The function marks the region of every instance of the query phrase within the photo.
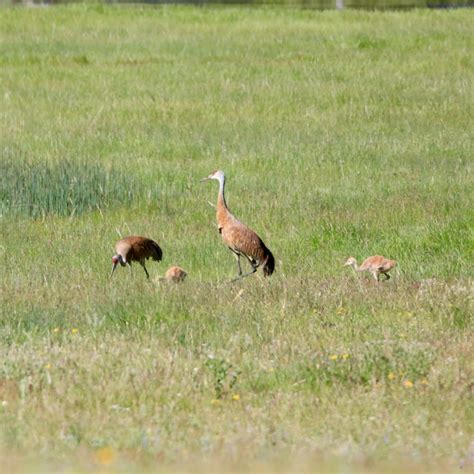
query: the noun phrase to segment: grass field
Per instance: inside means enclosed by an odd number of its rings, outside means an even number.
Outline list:
[[[0,462],[9,472],[40,471],[228,471],[454,472],[474,466],[473,272],[473,98],[472,30],[474,11],[322,12],[276,8],[111,7],[78,5],[43,9],[2,8],[0,49],[2,314],[0,322]],[[221,242],[209,202],[217,198],[217,183],[198,181],[219,167],[227,172],[227,200],[233,212],[260,234],[276,257],[276,273],[267,280],[259,274],[236,284],[227,283],[237,272],[234,258]],[[137,266],[132,275],[120,268],[109,282],[114,241],[130,233],[152,237],[163,247],[164,262],[149,264],[150,282]],[[341,265],[351,254],[360,260],[376,253],[399,261],[391,281],[379,285]],[[174,263],[190,272],[183,285],[158,284],[155,279]]]

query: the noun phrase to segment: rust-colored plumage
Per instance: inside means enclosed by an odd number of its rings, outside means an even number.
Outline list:
[[[162,282],[171,283],[180,283],[185,280],[187,276],[187,272],[182,268],[178,266],[171,266],[166,272],[164,276],[159,276],[155,277],[154,282],[160,285]]]
[[[225,176],[223,171],[217,170],[201,181],[212,179],[219,181],[219,190],[217,204],[217,214],[216,214],[219,231],[225,243],[237,258],[238,270],[238,276],[236,280],[250,275],[256,272],[258,267],[262,266],[264,276],[270,276],[274,271],[275,263],[274,258],[271,252],[257,234],[237,219],[229,210],[226,203],[224,191],[225,185]],[[240,259],[243,255],[249,262],[253,270],[246,274],[242,274]]]
[[[112,276],[118,264],[122,266],[129,265],[134,261],[138,262],[143,268],[146,274],[147,278],[149,278],[148,272],[145,266],[145,262],[149,257],[158,262],[162,260],[162,250],[156,242],[148,238],[137,236],[129,236],[118,241],[115,246],[116,253],[112,258],[113,266],[111,276]]]
[[[388,272],[394,268],[397,264],[396,260],[391,260],[386,258],[382,256],[371,256],[364,260],[364,261],[359,267],[354,257],[350,257],[343,266],[352,266],[355,270],[360,272],[365,271],[370,272],[378,282],[381,274],[383,274],[386,278],[386,280],[390,279]]]
[[[187,275],[187,273],[185,270],[178,266],[172,266],[166,271],[165,275],[165,279],[170,282],[177,283],[184,281]]]

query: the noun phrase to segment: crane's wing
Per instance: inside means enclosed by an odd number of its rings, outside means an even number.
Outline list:
[[[260,263],[264,262],[269,252],[262,240],[256,233],[240,222],[222,228],[221,234],[226,244],[237,252],[243,254],[252,259]]]
[[[372,271],[377,269],[383,264],[384,258],[381,256],[372,256],[365,259],[361,265],[360,264],[359,270],[368,270]]]

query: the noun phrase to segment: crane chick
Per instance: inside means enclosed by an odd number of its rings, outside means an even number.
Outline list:
[[[160,284],[164,282],[169,283],[180,283],[185,280],[187,276],[187,272],[182,268],[178,266],[171,266],[166,272],[164,276],[158,276],[153,279],[156,284]]]
[[[187,275],[187,273],[185,270],[178,266],[172,266],[166,271],[165,276],[165,280],[175,283],[179,283],[184,281]]]
[[[156,242],[148,238],[137,236],[128,236],[116,242],[115,249],[116,253],[112,258],[113,268],[110,276],[111,278],[118,264],[122,266],[129,265],[131,269],[131,263],[134,261],[138,262],[143,268],[148,279],[149,275],[144,262],[149,258],[158,262],[162,260],[162,250]]]
[[[388,272],[394,268],[397,264],[396,260],[391,260],[386,258],[382,256],[371,256],[364,260],[364,262],[358,267],[355,257],[350,257],[343,266],[352,266],[354,270],[359,272],[366,271],[370,272],[374,277],[376,281],[379,281],[381,273],[386,277],[386,281],[390,279]]]
[[[219,184],[218,198],[216,207],[217,211],[216,214],[219,233],[226,244],[236,257],[238,268],[238,276],[233,281],[246,277],[256,272],[258,267],[262,266],[264,277],[271,275],[274,271],[275,263],[274,256],[261,239],[256,233],[241,222],[231,213],[227,206],[225,198],[225,175],[223,171],[217,170],[200,181],[213,180],[217,180]],[[251,265],[252,269],[249,273],[243,274],[240,262],[241,255],[245,257]]]

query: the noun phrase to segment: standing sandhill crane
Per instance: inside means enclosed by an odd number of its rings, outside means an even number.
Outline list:
[[[388,272],[394,268],[397,264],[396,260],[391,260],[386,258],[382,256],[372,256],[363,261],[360,267],[358,266],[355,257],[350,257],[343,266],[352,266],[355,270],[360,272],[365,271],[371,272],[377,282],[378,281],[381,273],[386,277],[386,281],[390,279]]]
[[[145,261],[149,258],[159,262],[162,258],[162,250],[156,242],[148,238],[137,236],[129,236],[117,241],[115,247],[116,253],[112,258],[113,268],[110,276],[111,278],[118,264],[124,266],[128,264],[131,269],[131,262],[136,261],[142,266],[146,274],[147,278],[149,278],[148,272],[145,266]]]
[[[238,277],[231,281],[235,281],[257,272],[257,267],[262,266],[264,277],[271,275],[274,271],[275,261],[271,252],[257,234],[233,216],[229,210],[226,203],[224,191],[225,185],[225,175],[223,171],[217,170],[200,181],[204,181],[213,179],[219,181],[219,188],[216,212],[219,233],[220,233],[225,243],[237,258],[238,270]],[[248,260],[253,269],[248,273],[242,274],[240,259],[242,255]]]

